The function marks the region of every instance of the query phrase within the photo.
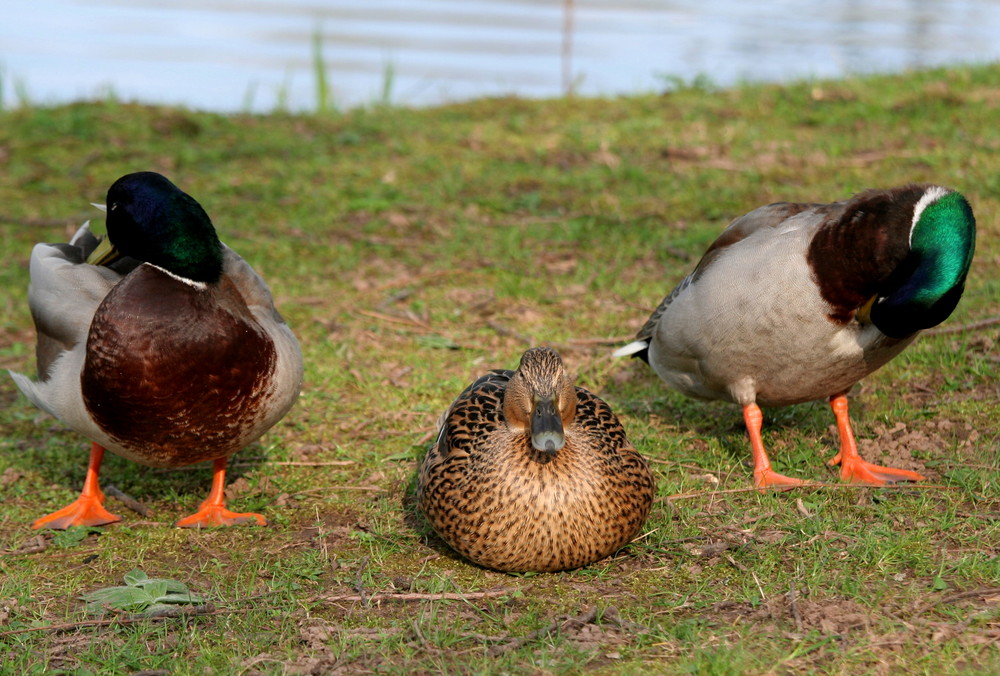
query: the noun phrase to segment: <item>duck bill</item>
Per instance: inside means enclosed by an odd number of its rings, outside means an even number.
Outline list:
[[[87,258],[86,263],[93,265],[108,265],[121,257],[121,253],[116,249],[109,239],[105,236]]]
[[[871,324],[871,311],[874,303],[877,297],[873,295],[859,308],[857,310],[855,314],[857,321],[863,324]]]
[[[531,419],[531,434],[532,444],[535,449],[543,453],[553,454],[560,450],[565,444],[565,436],[562,421],[553,398],[539,400],[536,404]]]

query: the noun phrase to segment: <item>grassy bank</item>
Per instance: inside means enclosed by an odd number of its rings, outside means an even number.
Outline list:
[[[205,497],[210,467],[162,473],[109,456],[102,479],[148,506],[146,517],[108,499],[125,522],[102,530],[40,535],[27,529],[32,519],[69,501],[82,483],[87,444],[24,400],[7,377],[0,378],[0,673],[168,671],[172,673],[539,672],[845,673],[1000,671],[1000,487],[997,325],[975,325],[997,315],[1000,284],[999,66],[786,86],[761,86],[609,100],[489,100],[419,111],[384,108],[321,116],[224,116],[112,103],[0,112],[0,220],[3,236],[0,366],[33,373],[33,332],[26,303],[27,261],[33,242],[66,240],[118,175],[145,168],[162,172],[205,205],[222,237],[263,274],[304,347],[307,381],[300,402],[281,424],[237,458],[230,491],[237,507],[266,513],[268,528],[191,532],[170,527]],[[611,346],[628,339],[731,218],[772,200],[836,200],[868,187],[884,187],[929,180],[962,190],[980,222],[977,252],[964,297],[952,319],[854,390],[851,410],[868,459],[911,458],[929,476],[928,485],[890,489],[835,487],[763,495],[750,491],[749,449],[736,406],[691,401],[667,389],[644,365],[610,358]],[[412,506],[413,475],[443,409],[472,378],[490,367],[513,367],[524,348],[543,342],[558,347],[579,381],[608,400],[656,471],[659,496],[642,537],[614,558],[559,575],[511,576],[482,570],[456,558],[427,528]],[[78,595],[115,584],[131,569],[181,581],[213,604],[192,617],[94,625]],[[820,403],[767,411],[765,433],[777,471],[817,480],[835,479],[825,463],[836,451],[828,407]]]

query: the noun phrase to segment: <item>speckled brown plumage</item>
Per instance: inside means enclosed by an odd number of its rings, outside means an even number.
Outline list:
[[[419,472],[418,502],[437,533],[456,551],[476,563],[496,570],[549,572],[575,568],[606,557],[630,541],[642,527],[651,506],[654,483],[645,460],[632,448],[618,419],[606,403],[583,388],[574,387],[557,353],[548,348],[534,348],[523,355],[518,371],[494,370],[479,378],[458,397],[445,416],[437,441],[425,458]],[[534,403],[552,396],[562,420],[566,445],[555,451],[537,450],[532,443],[531,421]]]

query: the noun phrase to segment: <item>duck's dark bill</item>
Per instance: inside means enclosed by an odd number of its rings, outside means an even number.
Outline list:
[[[554,453],[562,448],[565,443],[564,431],[561,418],[552,399],[538,401],[532,415],[531,424],[532,444],[535,449],[543,452]]]

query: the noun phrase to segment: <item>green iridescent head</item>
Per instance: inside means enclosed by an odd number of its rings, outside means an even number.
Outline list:
[[[889,337],[902,338],[940,323],[950,315],[960,299],[975,249],[975,219],[970,205],[961,194],[936,186],[928,187],[915,205],[912,224],[909,235],[909,255],[890,277],[885,288],[878,295],[871,310],[871,322]]]
[[[120,177],[108,190],[106,227],[109,241],[120,254],[153,264],[179,277],[196,282],[213,283],[220,279],[222,270],[222,246],[209,217],[198,202],[178,188],[164,176],[154,172],[137,172]]]

